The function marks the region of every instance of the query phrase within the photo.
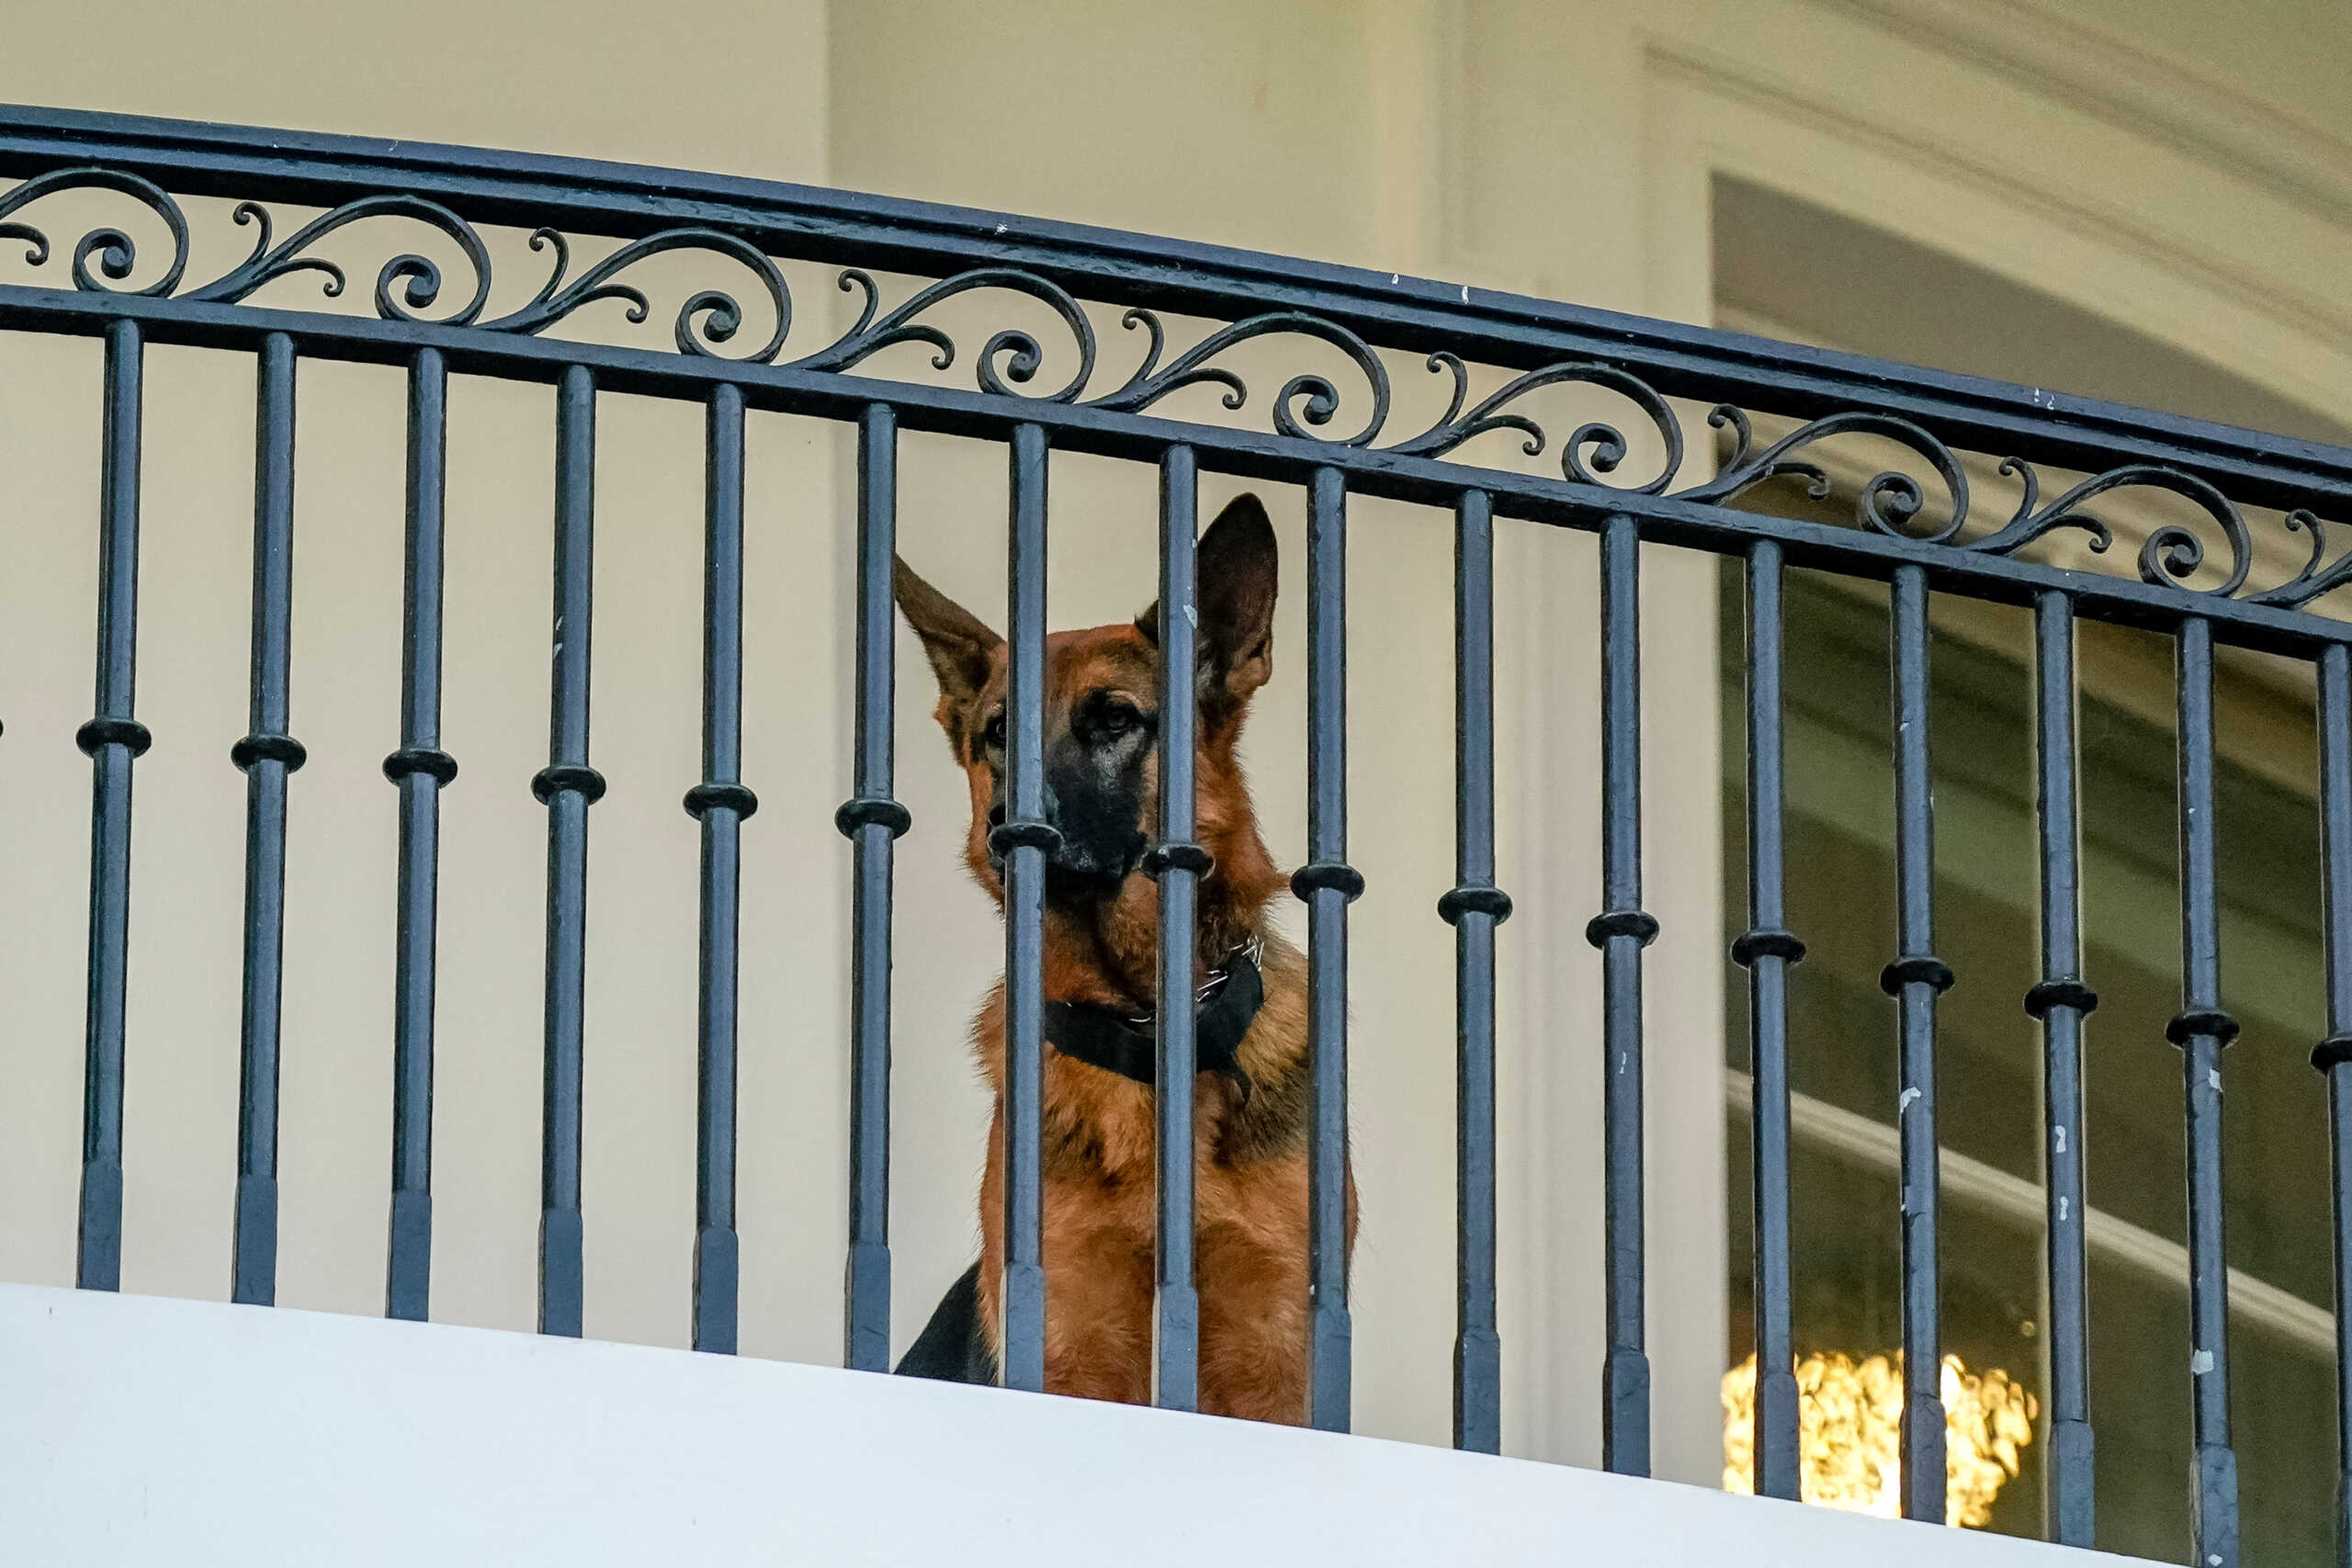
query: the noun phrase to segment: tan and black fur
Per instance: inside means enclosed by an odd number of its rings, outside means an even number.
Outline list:
[[[1278,567],[1274,536],[1261,502],[1247,495],[1229,504],[1200,541],[1196,835],[1216,863],[1199,887],[1196,952],[1202,975],[1252,939],[1262,939],[1263,1003],[1237,1053],[1249,1089],[1216,1074],[1197,1079],[1195,1131],[1201,1410],[1290,1424],[1304,1420],[1306,1390],[1307,1044],[1306,962],[1267,923],[1268,905],[1289,889],[1262,842],[1236,750],[1251,695],[1270,678]],[[1157,605],[1130,623],[1048,637],[1045,726],[1048,815],[1064,837],[1048,865],[1044,975],[1046,998],[1148,1013],[1154,1001],[1158,935],[1157,886],[1136,869],[1157,820]],[[1044,1258],[1047,1285],[1046,1386],[1052,1393],[1136,1403],[1149,1399],[1155,1234],[1155,1090],[1046,1047],[1043,1103]],[[969,784],[971,814],[964,854],[975,877],[1002,906],[1002,882],[987,840],[1002,810],[1006,647],[1001,637],[899,562],[896,599],[924,646],[941,689],[936,716]],[[1003,986],[998,984],[974,1022],[973,1042],[996,1104],[979,1201],[982,1255],[899,1370],[927,1376],[983,1379],[997,1361],[1002,1248]]]

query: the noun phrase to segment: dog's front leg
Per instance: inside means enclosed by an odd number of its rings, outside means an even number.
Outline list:
[[[1046,1281],[1046,1392],[1062,1395],[1138,1404],[1149,1402],[1154,1256],[1150,1191],[1119,1190],[1094,1179],[1075,1182],[1048,1177],[1043,1188],[1043,1239]],[[983,1325],[1000,1366],[1002,1362],[1001,1301],[1002,1258],[1001,1111],[993,1122],[981,1196],[982,1249],[979,1280]]]

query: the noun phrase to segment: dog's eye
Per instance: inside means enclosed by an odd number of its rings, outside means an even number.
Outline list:
[[[1141,712],[1125,702],[1108,702],[1101,705],[1092,716],[1091,728],[1097,739],[1108,740],[1125,736],[1139,728],[1143,721]]]
[[[1000,711],[989,717],[983,730],[983,743],[987,748],[1001,750],[1004,748],[1006,739],[1006,726],[1004,714]]]

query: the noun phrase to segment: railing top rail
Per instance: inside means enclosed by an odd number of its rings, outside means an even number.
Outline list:
[[[1950,444],[2093,472],[2132,462],[2175,466],[2221,485],[2242,502],[2344,515],[2352,509],[2352,449],[1964,375],[1434,280],[1077,224],[743,177],[425,142],[234,127],[155,118],[0,104],[0,175],[25,177],[93,163],[137,173],[178,194],[288,199],[326,205],[400,190],[446,202],[473,220],[535,226],[557,220],[579,231],[631,239],[682,221],[727,227],[779,256],[926,274],[978,266],[1015,266],[1041,275],[1085,298],[1217,319],[1277,308],[1313,313],[1388,349],[1437,351],[1518,370],[1581,358],[1634,370],[1660,392],[1806,417],[1865,409],[1921,421]]]

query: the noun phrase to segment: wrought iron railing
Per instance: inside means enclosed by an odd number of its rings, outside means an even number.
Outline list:
[[[1201,469],[1301,484],[1308,496],[1310,858],[1293,886],[1307,907],[1312,979],[1310,1418],[1349,1425],[1349,1320],[1343,1196],[1348,864],[1343,575],[1351,495],[1441,506],[1454,514],[1457,547],[1458,884],[1439,907],[1459,945],[1459,1339],[1456,1441],[1495,1450],[1501,1358],[1495,1323],[1495,931],[1511,905],[1495,883],[1492,633],[1495,519],[1594,531],[1600,537],[1603,846],[1600,911],[1587,933],[1604,962],[1607,1358],[1603,1431],[1609,1466],[1647,1470],[1640,976],[1657,923],[1641,906],[1637,577],[1645,544],[1712,550],[1745,564],[1749,930],[1732,947],[1752,990],[1757,1491],[1798,1495],[1799,1410],[1792,1370],[1787,974],[1804,953],[1782,909],[1781,585],[1792,567],[1892,581],[1899,910],[1883,978],[1899,1017],[1905,1514],[1939,1520],[1944,1509],[1934,1052],[1938,999],[1952,973],[1935,954],[1928,668],[1931,592],[2030,606],[2036,626],[2043,977],[2022,1000],[2045,1043],[2051,1441],[2046,1448],[2052,1535],[2092,1540],[2080,1053],[2088,989],[2077,898],[2074,629],[2078,615],[2151,628],[2177,647],[2185,991],[2171,1037],[2182,1048],[2188,1130],[2197,1560],[2221,1568],[2237,1556],[2222,1248],[2221,1063],[2237,1025],[2222,1007],[2213,823],[2213,667],[2217,642],[2317,665],[2327,915],[2328,1027],[2315,1052],[2333,1109],[2339,1302],[2352,1293],[2352,626],[2308,607],[2352,577],[2330,523],[2352,520],[2352,452],[2039,390],[1454,286],[1059,224],[737,179],[445,148],[22,108],[0,109],[0,232],[70,270],[72,287],[0,286],[0,329],[102,338],[106,368],[96,713],[78,736],[94,766],[86,1094],[77,1280],[110,1290],[119,1280],[130,782],[150,734],[134,715],[142,356],[148,344],[194,344],[255,355],[260,367],[251,729],[232,754],[249,782],[235,1300],[274,1299],[279,999],[288,778],[305,760],[288,728],[294,381],[304,358],[403,366],[409,378],[404,676],[399,748],[385,761],[401,811],[392,1190],[385,1307],[396,1318],[426,1315],[430,1200],[437,796],[458,762],[441,747],[442,530],[447,378],[461,373],[553,384],[558,391],[553,711],[548,765],[532,781],[548,816],[540,1328],[582,1331],[581,1059],[588,812],[605,788],[589,750],[590,551],[597,397],[624,392],[704,403],[708,416],[704,779],[684,798],[704,836],[695,1344],[734,1348],[737,835],[758,802],[740,778],[743,428],[747,408],[853,424],[858,443],[854,794],[837,820],[854,854],[850,1258],[845,1360],[883,1371],[888,1358],[888,1088],[892,846],[909,815],[893,797],[891,580],[900,431],[943,432],[1003,444],[1012,467],[1010,818],[998,832],[1007,863],[1010,998],[1004,1381],[1044,1379],[1044,1278],[1038,1255],[1042,874],[1049,833],[1037,791],[1046,479],[1051,452],[1121,457],[1160,470],[1167,670],[1189,647],[1196,477]],[[1161,1136],[1156,1384],[1160,1402],[1187,1404],[1196,1359],[1190,1138]],[[428,224],[463,254],[465,279],[402,253],[381,264],[369,311],[263,307],[251,297],[283,276],[320,273],[330,296],[345,275],[316,253],[329,235],[369,219]],[[555,335],[576,311],[618,300],[643,320],[629,268],[661,252],[692,251],[748,274],[757,288],[688,297],[673,321],[674,352]],[[1028,296],[1069,332],[1064,382],[1034,386],[1049,355],[1035,333],[999,329],[967,358],[975,385],[876,378],[868,360],[919,342],[937,370],[960,355],[937,310],[989,290]],[[1824,442],[1871,435],[1907,451],[1861,490],[1850,527],[1761,515],[1733,503],[1776,478],[1827,490],[1808,455]],[[1168,790],[1158,855],[1163,991],[1194,968],[1190,909],[1207,856],[1193,843],[1192,801]],[[2091,504],[2120,490],[2166,491],[2202,514],[2163,525],[2120,569],[2048,552],[2065,533],[2103,552],[2112,540]],[[119,229],[92,225],[69,243],[37,226],[39,202],[74,191],[128,197],[168,231],[172,254],[143,262]],[[1525,400],[1539,389],[1578,386],[1623,399],[1660,457],[1641,480],[1617,478],[1637,442],[1611,424],[1587,422],[1554,443]],[[1363,378],[1297,373],[1256,404],[1223,355],[1256,340],[1319,340]],[[777,259],[847,265],[840,285],[863,301],[854,323],[820,345],[797,334],[791,292]],[[187,198],[233,198],[251,254],[220,276],[195,281]],[[482,231],[533,230],[547,279],[517,308],[492,314],[493,259]],[[1420,355],[1452,394],[1425,427],[1393,429],[1386,353]],[[1190,1126],[1191,1014],[1159,1010],[1162,1133]],[[1182,781],[1196,724],[1191,683],[1165,681],[1160,756]],[[2022,499],[2004,515],[1973,499],[1962,450],[2004,457]],[[1558,475],[1453,459],[1473,438],[1510,431],[1532,457],[1550,444]],[[2305,536],[2309,556],[2283,581],[2255,582],[2257,528]],[[1140,363],[1111,378],[1090,305],[1123,310]],[[1174,420],[1154,411],[1170,393],[1211,384],[1237,420]],[[1693,462],[1674,399],[1699,400],[1730,446]],[[1163,313],[1206,319],[1205,336],[1172,352]],[[322,210],[281,239],[261,200]],[[621,242],[594,265],[574,266],[567,234]],[[933,279],[888,303],[874,272]],[[1805,422],[1759,443],[1751,412]],[[2041,469],[2087,476],[2045,499]]]

